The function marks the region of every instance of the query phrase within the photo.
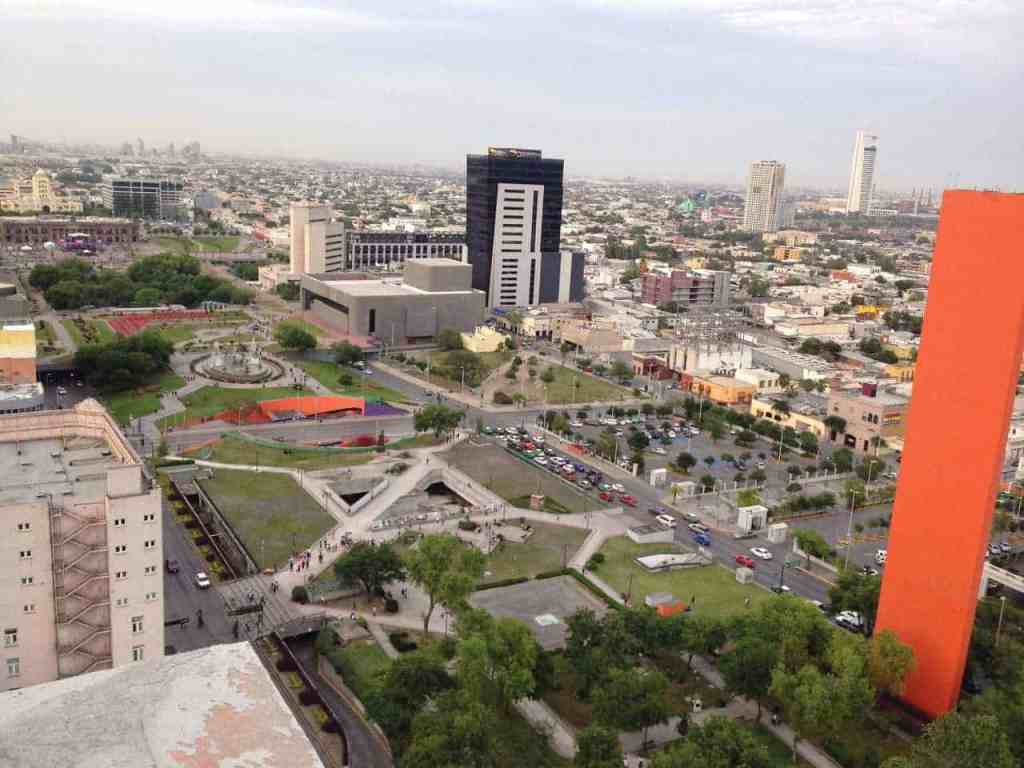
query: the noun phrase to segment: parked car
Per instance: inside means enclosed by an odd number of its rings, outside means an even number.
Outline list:
[[[585,490],[590,490],[591,484],[588,480],[584,479],[577,480],[577,485],[581,488]]]
[[[649,449],[651,453],[659,455],[666,455],[667,451],[663,448],[658,446],[654,446]]]
[[[886,563],[887,559],[887,549],[877,549],[875,556],[875,560],[877,564],[881,565]]]
[[[196,585],[200,589],[206,589],[211,586],[211,582],[209,576],[204,572],[199,572],[194,576]]]
[[[648,512],[652,515],[655,516],[667,514],[669,513],[669,510],[663,507],[657,506],[652,506],[648,508]]]
[[[179,562],[175,559],[165,559],[165,566],[167,573],[172,574],[178,573],[180,570],[180,566]]]
[[[615,499],[612,493],[608,491],[602,491],[599,495],[600,500],[608,502],[611,502]]]
[[[695,533],[702,534],[708,533],[710,529],[705,525],[701,523],[697,522],[693,522],[688,525],[689,529]]]
[[[636,500],[634,496],[628,495],[622,495],[619,500],[623,504],[630,507],[636,507]]]
[[[753,569],[755,566],[755,561],[750,557],[742,554],[735,557],[735,562],[739,565],[748,568]]]
[[[611,484],[611,489],[619,493],[624,493],[625,489],[623,485],[618,483]]]
[[[677,526],[677,522],[675,518],[669,515],[665,514],[660,514],[656,516],[656,520],[663,525],[669,528],[674,528]]]
[[[762,547],[754,547],[749,550],[753,555],[761,559],[765,560],[769,560],[773,559],[772,553],[768,550]]]
[[[701,546],[707,547],[711,547],[711,540],[709,536],[703,533],[699,533],[692,536],[695,543]]]

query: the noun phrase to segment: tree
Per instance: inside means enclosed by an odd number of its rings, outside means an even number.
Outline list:
[[[572,344],[567,341],[563,341],[559,348],[560,357],[563,363],[566,357],[571,353],[574,348]]]
[[[710,474],[706,474],[701,476],[698,484],[701,490],[706,492],[714,490],[716,483],[714,476]]]
[[[847,423],[846,420],[841,417],[833,415],[830,415],[823,420],[823,422],[830,431],[836,435],[841,435],[845,433]]]
[[[467,609],[459,617],[459,641],[457,655],[457,667],[460,684],[482,700],[493,699],[506,714],[512,702],[532,693],[535,686],[533,671],[538,657],[538,646],[529,628],[519,620],[510,618],[494,619],[487,611]]]
[[[449,351],[465,349],[461,334],[458,330],[453,328],[446,328],[439,331],[436,338],[440,350]]]
[[[148,330],[129,337],[118,337],[111,341],[99,344],[87,344],[79,348],[74,357],[74,365],[90,385],[108,392],[120,391],[143,385],[168,366],[173,345],[155,330]]]
[[[728,718],[716,715],[705,720],[701,726],[689,729],[683,741],[669,747],[655,756],[651,763],[651,768],[768,768],[774,764],[766,747],[760,743],[749,729]]]
[[[692,660],[695,655],[708,655],[720,647],[726,640],[726,633],[724,625],[718,620],[699,614],[687,616],[681,627],[681,646],[688,654],[687,663],[688,669],[692,669]]]
[[[430,619],[436,605],[440,603],[451,608],[460,608],[483,574],[486,558],[476,547],[468,547],[452,534],[432,534],[423,537],[416,546],[406,554],[405,562],[409,578],[428,594],[428,608],[423,620],[424,636],[428,633]]]
[[[1012,754],[1007,737],[997,718],[985,715],[969,717],[955,711],[943,716],[926,726],[923,735],[915,742],[909,759],[904,759],[902,765],[894,758],[884,763],[883,768],[983,768],[1015,768],[1017,763]]]
[[[729,691],[736,695],[741,695],[756,701],[758,709],[757,720],[761,718],[761,702],[768,694],[772,681],[772,672],[778,662],[778,655],[776,649],[761,638],[744,636],[732,645],[730,649],[719,658],[718,667],[724,678]]]
[[[788,389],[791,383],[791,378],[789,374],[784,373],[780,373],[778,380],[779,386],[784,390]]]
[[[877,576],[872,576],[855,569],[846,569],[841,571],[835,584],[829,591],[829,597],[832,609],[836,611],[849,610],[858,612],[863,619],[865,632],[869,636],[873,634],[874,626],[880,597],[881,579]]]
[[[854,461],[852,452],[847,448],[840,448],[833,451],[830,458],[837,472],[843,473],[852,471]]]
[[[351,366],[364,360],[366,355],[361,348],[347,341],[342,341],[332,345],[332,351],[335,362],[340,365]]]
[[[579,732],[577,736],[577,752],[573,765],[577,768],[622,768],[623,763],[622,750],[615,730],[596,724],[592,724]]]
[[[553,383],[556,379],[556,374],[553,367],[549,366],[541,373],[540,377],[543,382],[547,384]]]
[[[301,351],[312,349],[317,346],[316,338],[299,324],[288,321],[283,321],[275,328],[274,337],[281,347],[288,350]]]
[[[436,437],[440,438],[441,436],[454,430],[465,416],[465,412],[442,405],[432,404],[422,408],[414,415],[414,427],[417,432],[433,431]]]
[[[152,307],[159,306],[162,302],[162,294],[157,288],[141,288],[135,292],[131,302],[134,307]]]
[[[621,381],[631,379],[633,378],[633,370],[625,363],[619,360],[617,360],[612,363],[610,371],[611,376]]]
[[[422,706],[429,700],[453,688],[455,684],[445,667],[445,662],[436,654],[424,651],[416,651],[403,654],[389,667],[380,690],[366,696],[364,702],[371,717],[385,729],[393,744],[398,744],[398,751],[402,751],[407,743],[413,719]],[[332,641],[335,633],[330,629],[321,631],[321,636],[330,631]]]
[[[697,459],[691,454],[685,451],[678,454],[675,460],[675,465],[682,474],[688,474],[689,470],[696,465]]]
[[[636,638],[629,632],[623,612],[613,611],[599,617],[590,609],[582,609],[566,618],[567,633],[565,651],[565,656],[571,663],[578,680],[577,691],[581,698],[588,699],[594,685],[612,669],[628,664],[637,646]]]
[[[879,694],[884,693],[893,696],[899,696],[903,691],[904,680],[917,668],[913,650],[910,646],[903,644],[892,630],[884,630],[872,637],[868,644],[868,672],[872,685]]]
[[[800,549],[804,551],[807,555],[823,559],[827,558],[830,550],[829,542],[817,531],[812,529],[797,529],[794,533],[794,537]]]
[[[649,446],[649,439],[646,433],[638,430],[632,433],[627,440],[628,445],[636,452],[640,452]]]
[[[594,718],[599,723],[623,730],[642,730],[645,745],[648,728],[667,719],[670,713],[667,697],[668,681],[661,672],[649,669],[633,668],[610,670],[604,684],[594,694]]]
[[[337,578],[344,583],[360,583],[368,594],[372,596],[380,593],[387,582],[405,579],[405,570],[401,558],[389,543],[378,544],[366,542],[358,542],[335,562],[334,569]]]
[[[457,766],[469,768],[493,768],[496,759],[497,719],[493,710],[464,691],[456,689],[436,697],[433,702],[434,706],[422,708],[413,721],[410,743],[400,762],[401,768],[453,768]]]
[[[721,422],[717,419],[710,422],[708,426],[709,432],[712,440],[716,442],[724,436],[724,428]]]

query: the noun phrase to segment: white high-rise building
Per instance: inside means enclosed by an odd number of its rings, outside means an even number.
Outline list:
[[[873,189],[873,179],[876,167],[878,143],[878,137],[860,129],[856,135],[850,176],[846,209],[847,213],[859,213],[868,214],[871,208]]]
[[[344,263],[345,251],[345,229],[343,221],[332,221],[330,209],[326,206],[308,202],[298,202],[290,205],[290,266],[293,274],[319,274],[341,269]]]
[[[778,230],[783,221],[783,197],[785,177],[785,164],[773,161],[758,161],[751,164],[748,180],[744,212],[743,227],[746,231],[764,233]]]

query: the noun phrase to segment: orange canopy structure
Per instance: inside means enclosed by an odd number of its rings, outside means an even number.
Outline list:
[[[272,419],[277,416],[289,413],[300,413],[307,418],[319,415],[328,415],[346,412],[356,412],[360,415],[365,415],[365,403],[363,399],[334,396],[306,396],[265,401],[258,404],[258,409]]]

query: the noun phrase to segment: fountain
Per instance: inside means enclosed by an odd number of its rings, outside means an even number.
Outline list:
[[[262,383],[274,380],[284,375],[284,368],[276,361],[263,356],[261,347],[255,341],[248,344],[224,345],[215,341],[212,354],[198,358],[192,362],[191,367],[194,373],[218,381],[230,383]]]

